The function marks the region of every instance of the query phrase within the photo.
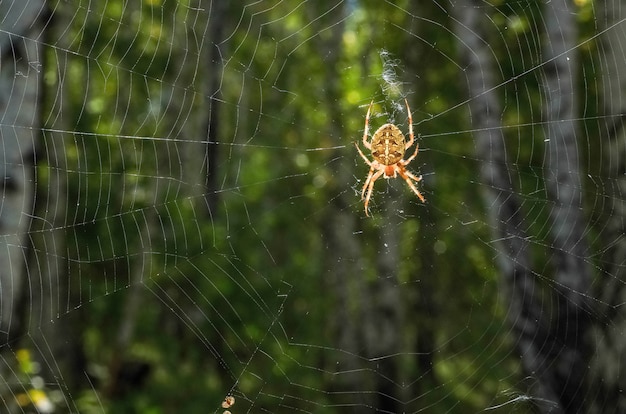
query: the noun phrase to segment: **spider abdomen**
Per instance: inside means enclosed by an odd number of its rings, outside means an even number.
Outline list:
[[[371,145],[372,155],[375,160],[384,165],[392,165],[402,160],[405,150],[405,138],[399,128],[392,124],[386,124],[377,129],[372,138]]]

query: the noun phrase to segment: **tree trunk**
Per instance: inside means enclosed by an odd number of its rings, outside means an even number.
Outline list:
[[[500,123],[502,112],[495,90],[493,55],[488,43],[486,29],[490,23],[483,3],[476,0],[457,1],[454,11],[457,19],[455,28],[460,44],[460,52],[468,84],[470,113],[477,144],[477,158],[482,160],[480,174],[485,186],[484,195],[495,240],[499,240],[499,265],[504,296],[508,302],[507,318],[512,326],[516,345],[520,352],[524,369],[534,382],[532,393],[536,404],[542,412],[557,413],[578,412],[585,397],[583,384],[584,372],[583,343],[586,327],[583,316],[588,311],[584,300],[589,274],[572,274],[571,264],[557,260],[557,280],[567,292],[566,297],[559,287],[549,291],[556,305],[546,313],[546,299],[541,297],[531,264],[525,225],[522,219],[522,203],[516,194],[510,170],[507,166],[506,147]],[[566,218],[580,225],[580,216],[566,213],[579,209],[581,205],[572,205],[581,198],[572,188],[578,176],[577,157],[565,160],[568,164],[549,163],[549,170],[557,172],[555,184],[564,179],[559,174],[564,169],[573,175],[562,190],[551,190],[552,197],[559,197],[564,211],[555,209],[552,219],[557,227]],[[560,129],[561,142],[569,147],[565,151],[575,151],[573,125],[567,122],[567,128]],[[562,112],[556,112],[556,105],[572,119],[574,109],[571,101],[551,103],[550,111],[562,119]],[[557,76],[560,82],[570,83],[569,96],[574,96],[571,77],[559,67]],[[558,30],[555,11],[547,9],[546,14],[549,30]],[[558,232],[554,236],[556,249],[574,248]],[[555,257],[567,261],[579,256],[568,250]],[[572,28],[565,29],[565,45],[569,44]],[[566,46],[550,43],[552,50],[557,51]],[[581,242],[582,235],[574,234],[575,242]],[[571,295],[573,303],[563,304]],[[561,95],[553,99],[564,99]]]
[[[3,18],[0,22],[0,120],[0,135],[2,139],[0,165],[0,177],[2,181],[2,195],[0,209],[0,229],[2,233],[0,251],[0,333],[0,344],[4,345],[13,339],[13,334],[19,326],[20,316],[15,312],[17,303],[20,299],[26,267],[24,259],[29,246],[27,237],[34,200],[34,161],[35,143],[38,138],[37,133],[41,128],[39,115],[42,50],[41,45],[37,40],[42,35],[43,23],[39,17],[44,7],[43,2],[34,1],[18,6],[14,3],[0,2],[0,14]]]
[[[626,56],[623,49],[626,44],[626,0],[615,0],[600,3],[597,15],[600,34],[599,41],[601,77],[600,82],[605,126],[603,141],[598,144],[602,149],[601,155],[605,190],[603,217],[608,217],[598,239],[604,240],[600,249],[604,252],[599,262],[603,267],[599,293],[600,303],[605,304],[601,311],[605,318],[598,327],[594,340],[597,345],[591,367],[592,371],[590,383],[594,384],[597,397],[589,412],[593,413],[616,412],[626,412],[626,397],[623,392],[626,387],[626,361],[623,357],[626,353],[626,321],[623,305],[626,301],[626,289],[624,288],[626,255],[626,181],[626,126],[624,114],[626,114]]]
[[[375,361],[376,403],[376,408],[383,412],[397,413],[402,411],[399,405],[400,389],[396,384],[400,383],[399,379],[398,358],[394,357],[401,353],[402,335],[405,331],[401,325],[401,300],[399,284],[400,242],[400,217],[393,208],[393,204],[400,204],[398,195],[396,203],[385,203],[384,216],[384,225],[380,229],[381,236],[378,247],[379,253],[376,259],[377,278],[370,285],[369,317],[362,322],[368,350],[368,357]]]
[[[223,49],[218,49],[225,26],[224,21],[228,16],[225,2],[211,2],[210,12],[208,29],[209,35],[208,42],[204,43],[203,57],[206,63],[206,86],[203,90],[208,101],[208,108],[206,116],[205,137],[206,141],[205,170],[206,175],[205,186],[205,197],[208,216],[212,219],[216,211],[219,198],[218,162],[219,156],[221,102],[216,97],[220,92]]]
[[[588,351],[587,346],[591,308],[589,292],[591,270],[588,261],[588,246],[584,236],[587,226],[583,213],[580,162],[576,125],[577,111],[576,99],[578,95],[575,80],[578,67],[576,14],[571,0],[550,0],[544,4],[544,18],[547,35],[544,45],[544,58],[547,63],[543,66],[545,81],[544,90],[546,94],[545,139],[547,146],[545,177],[548,199],[552,202],[550,211],[552,244],[551,256],[555,273],[551,287],[556,306],[552,311],[556,316],[552,323],[551,336],[556,336],[551,344],[558,350],[552,358],[552,387],[558,392],[561,404],[566,412],[583,412],[587,396],[585,382],[588,369]]]
[[[23,298],[28,268],[25,261],[29,248],[28,233],[32,215],[35,196],[34,163],[35,143],[38,139],[41,126],[40,113],[40,100],[42,68],[42,33],[44,28],[45,6],[43,1],[34,0],[25,2],[0,2],[0,99],[0,138],[0,177],[3,185],[0,204],[0,344],[3,354],[0,375],[3,379],[0,386],[0,398],[8,404],[7,410],[12,410],[13,396],[9,388],[16,372],[11,366],[13,359],[11,346],[25,327],[24,315],[18,310],[19,301]]]

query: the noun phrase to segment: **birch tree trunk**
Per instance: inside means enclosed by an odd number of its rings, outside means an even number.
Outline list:
[[[546,8],[546,27],[548,31],[548,49],[552,61],[546,65],[547,89],[553,90],[548,113],[552,121],[547,132],[554,135],[554,148],[550,148],[548,187],[555,206],[552,216],[554,244],[559,253],[555,254],[556,278],[561,287],[549,291],[556,306],[546,311],[546,300],[541,297],[535,274],[532,270],[527,238],[526,224],[522,221],[523,203],[516,194],[511,171],[507,166],[506,143],[500,124],[502,109],[495,93],[497,84],[494,74],[494,56],[488,43],[489,35],[486,29],[490,24],[483,2],[475,0],[457,1],[454,10],[456,19],[455,30],[459,41],[461,58],[464,65],[470,99],[469,103],[472,128],[475,132],[477,158],[482,160],[480,174],[485,186],[484,196],[498,248],[502,287],[508,307],[507,318],[512,326],[515,343],[520,352],[522,365],[535,384],[531,390],[536,404],[542,412],[556,413],[579,412],[586,396],[584,387],[585,367],[584,341],[587,328],[584,315],[588,310],[585,300],[589,276],[585,269],[584,256],[572,243],[581,243],[580,189],[577,154],[569,158],[556,155],[561,151],[577,153],[573,122],[574,116],[572,70],[563,51],[568,49],[573,36],[573,23],[554,10],[574,15],[564,2]],[[561,45],[554,38],[559,35],[563,37]],[[565,226],[572,226],[568,239]],[[563,126],[557,128],[557,120],[564,120]],[[560,29],[559,23],[565,24],[566,28]]]
[[[43,1],[35,0],[24,2],[0,2],[0,100],[0,175],[2,193],[0,199],[0,344],[4,355],[1,359],[4,363],[0,365],[0,398],[9,402],[8,409],[14,408],[11,403],[10,386],[14,371],[5,364],[13,362],[11,347],[24,327],[23,315],[18,308],[26,287],[27,264],[25,260],[28,256],[29,244],[28,234],[35,196],[34,179],[34,160],[35,146],[40,130],[40,88],[42,72],[42,35],[44,26],[45,6]]]
[[[602,235],[603,244],[601,262],[604,275],[601,279],[599,296],[604,307],[601,311],[605,319],[597,328],[594,339],[597,346],[591,366],[592,371],[590,383],[595,384],[596,400],[589,411],[593,413],[605,413],[609,407],[612,412],[626,412],[626,397],[623,392],[626,387],[626,337],[624,333],[626,329],[626,320],[622,305],[626,302],[626,289],[624,288],[626,255],[626,138],[626,56],[624,49],[626,42],[626,1],[622,0],[602,2],[597,14],[600,34],[599,39],[600,50],[602,54],[600,58],[602,103],[607,127],[600,143],[603,150],[601,155],[606,194],[603,199],[606,204],[605,209],[607,219]]]
[[[544,44],[545,106],[545,141],[547,145],[547,155],[544,169],[548,199],[552,203],[550,212],[552,245],[551,256],[555,273],[551,287],[556,305],[551,333],[556,337],[548,344],[558,351],[551,360],[553,388],[558,391],[561,404],[567,413],[584,411],[587,396],[585,382],[588,371],[588,339],[591,309],[589,290],[591,279],[591,271],[588,261],[588,246],[584,236],[587,226],[583,213],[580,156],[577,140],[580,134],[576,127],[577,109],[576,71],[578,71],[576,14],[572,0],[551,0],[544,3],[544,18],[547,35]]]
[[[21,295],[22,284],[25,276],[25,259],[28,248],[27,234],[34,201],[34,158],[35,144],[40,126],[39,109],[42,53],[40,44],[37,40],[42,34],[43,26],[38,16],[44,7],[42,1],[27,2],[20,6],[6,2],[0,2],[0,64],[0,135],[2,139],[0,165],[0,177],[2,181],[2,194],[0,209],[0,229],[2,233],[0,251],[0,333],[0,344],[7,344],[18,326],[20,321],[19,315],[15,312],[17,303]]]

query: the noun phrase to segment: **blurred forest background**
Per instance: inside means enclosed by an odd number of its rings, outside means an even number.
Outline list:
[[[626,143],[623,129],[626,86],[626,1],[408,1],[218,1],[202,0],[0,1],[0,157],[3,181],[0,213],[0,412],[223,413],[221,403],[228,394],[236,397],[231,413],[311,413],[626,412],[624,299]],[[353,145],[362,138],[367,105],[373,100],[371,131],[390,121],[408,134],[404,97],[410,103],[421,152],[408,168],[424,178],[418,185],[427,202],[421,203],[401,179],[377,181],[367,218],[359,195],[368,170]]]

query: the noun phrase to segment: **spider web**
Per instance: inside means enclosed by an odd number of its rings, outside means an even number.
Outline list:
[[[601,9],[590,0],[550,6],[536,2],[435,1],[427,2],[315,1],[57,1],[44,6],[32,0],[23,4],[0,2],[3,199],[0,210],[3,269],[0,280],[1,412],[302,412],[306,413],[385,412],[574,412],[576,403],[601,413],[603,404],[625,404],[611,393],[621,385],[624,172],[619,63],[624,61],[621,35],[625,24],[610,2]],[[400,178],[376,180],[367,218],[360,194],[369,170],[353,145],[362,138],[366,110],[373,100],[369,133],[389,121],[408,134],[407,98],[420,151],[407,168],[423,179],[415,185],[427,200],[423,204]],[[576,145],[565,154],[558,145],[570,123],[575,127]],[[553,104],[575,99],[573,113],[551,115]],[[562,50],[547,41],[558,37],[575,40]],[[561,59],[572,62],[573,77],[565,77]],[[590,368],[582,374],[576,370],[579,357]],[[568,392],[578,380],[583,384],[574,398]],[[554,23],[551,13],[574,18]]]

